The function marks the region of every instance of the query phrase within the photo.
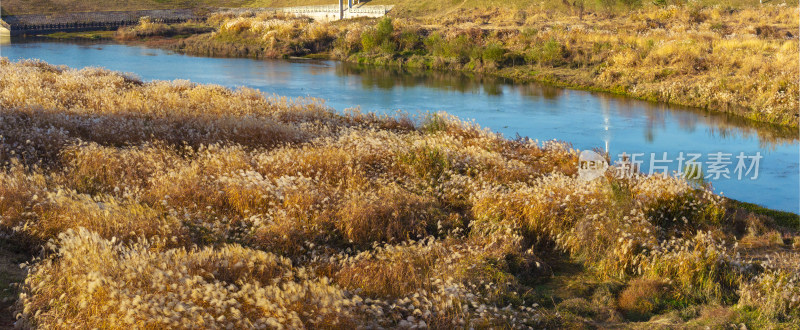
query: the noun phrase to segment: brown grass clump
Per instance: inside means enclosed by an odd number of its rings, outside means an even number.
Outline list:
[[[142,38],[155,37],[165,37],[186,36],[194,34],[205,33],[213,31],[212,28],[201,23],[191,21],[183,23],[171,25],[153,22],[149,17],[142,17],[137,25],[121,28],[114,33],[114,38],[118,40],[134,40]]]
[[[234,90],[179,81],[145,83],[123,75],[99,69],[73,70],[30,61],[15,63],[0,58],[0,207],[0,239],[42,254],[30,263],[16,308],[19,326],[48,328],[103,327],[307,327],[311,328],[368,327],[551,327],[581,324],[578,318],[613,317],[613,300],[633,311],[650,301],[656,312],[685,304],[711,303],[759,310],[763,324],[791,324],[797,284],[788,267],[795,258],[785,255],[762,267],[737,255],[725,223],[730,220],[724,199],[679,179],[659,176],[620,179],[609,176],[587,183],[576,178],[577,152],[566,144],[524,140],[512,141],[446,114],[430,114],[417,120],[352,112],[339,114],[317,101],[268,98],[253,90]],[[604,309],[588,308],[584,296],[556,302],[535,292],[566,258],[580,263],[595,281],[633,282],[619,300],[611,289],[601,292]],[[670,305],[664,307],[650,298],[645,281],[670,284]],[[766,220],[757,231],[767,233],[771,228]]]
[[[669,299],[669,284],[660,280],[638,279],[630,282],[628,287],[619,295],[618,306],[624,312],[627,318],[634,320],[646,320],[661,308],[662,308],[665,301]]]
[[[236,246],[209,247],[201,249],[163,249],[164,242],[142,240],[129,246],[106,240],[84,229],[76,231],[69,230],[61,234],[58,243],[58,258],[41,261],[30,270],[26,281],[27,293],[21,297],[23,325],[49,328],[121,326],[150,327],[273,327],[281,325],[296,327],[320,325],[341,326],[347,321],[349,310],[357,305],[358,298],[350,296],[323,279],[310,279],[302,269],[294,269],[289,260],[267,253]]]
[[[343,234],[345,239],[358,244],[369,244],[373,242],[380,242],[401,241],[418,238],[426,233],[426,228],[433,219],[428,220],[430,210],[436,208],[433,201],[411,193],[394,184],[377,184],[382,187],[369,189],[364,192],[354,192],[350,195],[345,197],[336,222],[336,226]]]

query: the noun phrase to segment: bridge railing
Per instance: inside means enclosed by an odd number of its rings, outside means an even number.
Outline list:
[[[316,13],[325,12],[338,13],[339,9],[338,5],[327,5],[323,6],[302,6],[281,8],[277,10],[293,13]],[[394,6],[377,5],[373,6],[363,6],[348,8],[344,7],[344,11],[354,14],[386,14]]]
[[[10,27],[13,34],[16,29],[18,34],[22,30],[34,31],[58,29],[60,27],[66,27],[73,28],[76,24],[88,27],[118,26],[138,23],[140,17],[150,17],[153,21],[168,22],[180,22],[195,19],[201,19],[202,17],[196,14],[191,10],[145,10],[141,11],[121,11],[99,12],[69,13],[65,13],[46,15],[13,15],[2,17]]]
[[[388,13],[393,6],[377,5],[372,6],[367,6],[355,7],[348,9],[349,12],[354,14],[358,13],[371,14],[384,14]]]
[[[142,17],[149,17],[153,22],[174,23],[189,21],[203,18],[190,10],[177,10],[154,10],[132,11],[93,12],[75,13],[64,13],[48,15],[13,15],[2,17],[10,27],[11,34],[16,35],[32,33],[72,32],[102,29],[114,29],[124,26],[137,24]]]
[[[47,15],[16,15],[2,17],[9,26],[12,34],[17,35],[21,34],[34,33],[42,34],[62,31],[67,32],[85,31],[95,29],[114,29],[124,26],[137,24],[142,17],[147,17],[156,22],[175,23],[204,18],[191,10],[179,9],[175,10],[153,10],[71,13],[66,13]],[[339,14],[339,5],[323,5],[321,6],[304,6],[280,8],[249,8],[248,11],[278,11],[296,14]],[[394,6],[359,6],[344,9],[345,17],[352,17],[360,15],[373,16],[383,16]]]
[[[305,13],[328,12],[333,12],[338,13],[339,9],[338,5],[328,5],[326,6],[307,6],[293,7],[281,8],[280,10],[285,12],[298,13]]]

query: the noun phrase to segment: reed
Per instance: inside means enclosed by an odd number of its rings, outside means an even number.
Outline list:
[[[48,328],[199,327],[552,327],[609,321],[585,304],[587,296],[573,297],[553,307],[551,297],[537,295],[535,287],[550,282],[559,263],[574,261],[587,267],[580,277],[603,283],[630,283],[635,288],[622,295],[619,309],[663,314],[685,305],[717,304],[731,311],[757,310],[747,321],[749,325],[796,326],[797,281],[790,277],[792,255],[782,254],[786,262],[762,266],[739,255],[735,245],[737,216],[749,214],[703,188],[698,189],[679,178],[658,176],[623,179],[608,176],[588,183],[576,179],[577,151],[562,143],[508,139],[443,113],[417,117],[335,112],[318,100],[269,97],[250,89],[235,90],[180,81],[150,82],[100,69],[75,70],[35,61],[12,62],[1,58],[0,97],[0,222],[4,240],[42,253],[27,264],[27,272],[16,306],[19,326]],[[612,315],[619,292],[607,291],[603,296]],[[650,290],[640,283],[670,283]],[[637,301],[655,304],[653,308],[638,308]],[[784,231],[789,230],[762,222],[762,226]]]

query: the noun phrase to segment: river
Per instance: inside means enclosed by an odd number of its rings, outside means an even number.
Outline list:
[[[14,41],[0,46],[0,55],[14,61],[22,59],[40,59],[49,63],[78,68],[90,66],[131,73],[145,80],[169,80],[182,79],[231,87],[244,86],[287,97],[313,97],[326,100],[326,104],[338,110],[359,106],[362,111],[392,113],[398,110],[414,113],[429,111],[445,111],[512,138],[518,134],[542,141],[555,139],[568,142],[578,149],[606,148],[614,161],[622,152],[642,160],[642,172],[648,172],[652,165],[668,165],[671,171],[677,170],[681,152],[687,160],[694,153],[702,156],[698,159],[716,192],[735,199],[768,207],[797,213],[800,202],[800,147],[797,130],[762,124],[726,115],[598,93],[557,88],[533,83],[518,84],[498,78],[443,72],[411,72],[395,69],[361,66],[333,61],[299,60],[265,60],[195,57],[145,47],[91,42]],[[738,169],[740,155],[746,156]]]

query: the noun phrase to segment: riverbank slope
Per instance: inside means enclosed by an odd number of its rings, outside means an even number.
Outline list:
[[[151,45],[197,55],[266,58],[294,56],[325,56],[345,61],[431,70],[455,70],[496,75],[524,81],[539,81],[567,87],[609,92],[639,98],[735,114],[755,120],[793,127],[798,127],[798,47],[796,7],[768,5],[741,9],[693,6],[650,7],[618,13],[546,10],[538,11],[512,10],[497,8],[482,10],[460,10],[449,18],[400,18],[381,20],[349,20],[338,22],[318,22],[268,13],[239,15],[221,14],[211,16],[207,23],[215,32],[177,38],[158,38],[161,29],[171,36],[170,27],[151,24],[119,30],[118,39],[128,41],[149,41]]]

